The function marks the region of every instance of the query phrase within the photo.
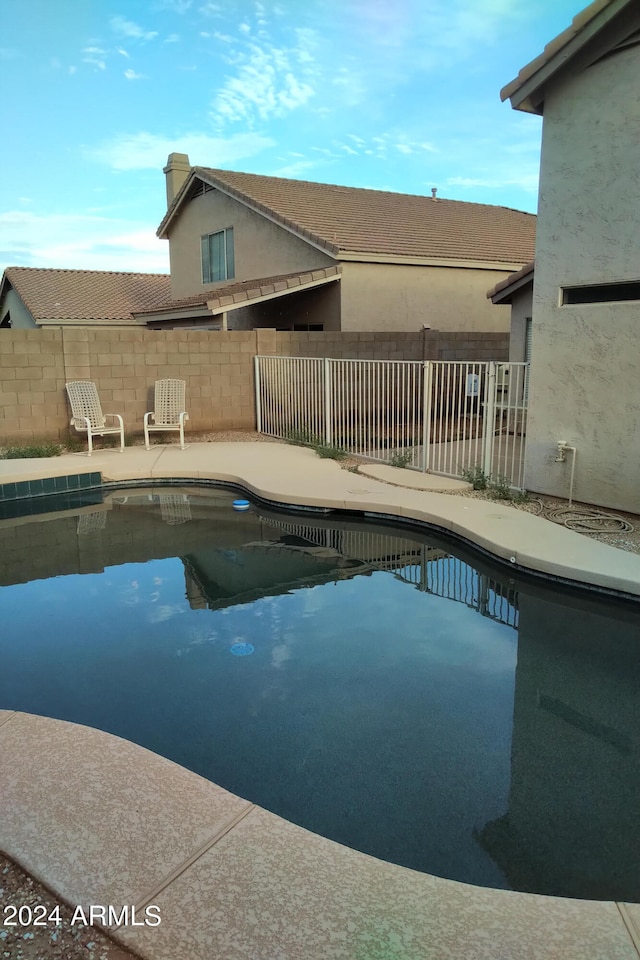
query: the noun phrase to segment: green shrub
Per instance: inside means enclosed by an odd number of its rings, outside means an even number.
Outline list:
[[[312,444],[312,447],[318,456],[322,458],[330,458],[336,460],[343,460],[348,456],[348,452],[340,447],[329,444],[320,443]]]
[[[42,458],[58,456],[62,453],[62,448],[60,444],[52,441],[44,441],[40,442],[36,442],[26,445],[16,445],[5,447],[0,459]]]
[[[473,490],[486,490],[490,482],[490,476],[484,472],[480,466],[476,464],[473,468],[465,468],[462,472],[463,479],[472,484]]]
[[[295,445],[312,446],[322,445],[321,438],[313,434],[308,429],[292,429],[285,431],[284,439],[288,442]]]
[[[499,475],[494,478],[488,478],[488,483],[487,487],[489,495],[492,499],[512,500],[511,486],[508,478],[503,475]]]
[[[412,453],[409,451],[401,451],[395,450],[390,457],[389,464],[393,467],[402,468],[406,468],[412,460]]]

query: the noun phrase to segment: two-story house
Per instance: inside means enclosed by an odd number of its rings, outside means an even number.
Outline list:
[[[533,257],[536,216],[508,208],[443,199],[435,195],[424,197],[233,172],[190,165],[187,155],[173,153],[165,167],[168,209],[157,234],[169,240],[172,301],[162,309],[144,312],[149,325],[192,324],[199,308],[199,323],[214,322],[229,330],[264,326],[288,329],[363,331],[416,331],[426,326],[437,330],[508,330],[508,313],[491,309],[484,292]]]
[[[543,126],[535,268],[489,292],[496,302],[518,302],[512,346],[518,352],[526,341],[526,320],[529,313],[531,375],[525,482],[530,490],[606,506],[640,512],[640,154],[640,4],[635,0],[597,0],[587,8],[502,90],[502,100],[509,98],[513,108],[543,116]],[[533,277],[533,305],[527,312],[526,297]]]

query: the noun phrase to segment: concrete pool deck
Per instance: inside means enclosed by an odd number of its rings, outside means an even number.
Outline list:
[[[148,904],[160,907],[161,924],[109,928],[111,937],[149,960],[367,960],[425,960],[445,958],[479,960],[637,960],[640,955],[640,905],[570,900],[480,888],[423,874],[377,860],[306,831],[136,745],[99,731],[61,721],[0,710],[0,848],[70,904],[135,906],[139,923]],[[184,452],[173,446],[98,452],[90,458],[75,454],[49,460],[0,461],[0,484],[99,471],[105,481],[208,478],[231,481],[263,498],[280,503],[358,510],[432,522],[516,565],[640,596],[640,557],[596,542],[537,517],[491,502],[459,498],[420,489],[407,489],[347,471],[305,449],[280,444],[215,443],[190,445]],[[383,476],[394,484],[417,475],[400,470]]]

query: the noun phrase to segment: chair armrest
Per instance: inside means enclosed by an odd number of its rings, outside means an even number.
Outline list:
[[[90,425],[89,418],[82,416],[75,416],[71,418],[70,424],[78,430],[78,423],[80,423],[84,429],[89,429]]]
[[[143,422],[145,426],[152,420],[155,421],[155,415],[153,411],[149,411],[151,412],[146,412],[144,415]]]
[[[123,429],[124,424],[123,423],[123,419],[121,415],[117,414],[104,414],[105,418],[105,419],[109,418],[117,420],[121,428]]]

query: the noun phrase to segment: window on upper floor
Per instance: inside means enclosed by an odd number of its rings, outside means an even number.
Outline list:
[[[233,228],[232,227],[201,237],[202,271],[203,284],[211,283],[223,280],[233,279],[235,274]]]

